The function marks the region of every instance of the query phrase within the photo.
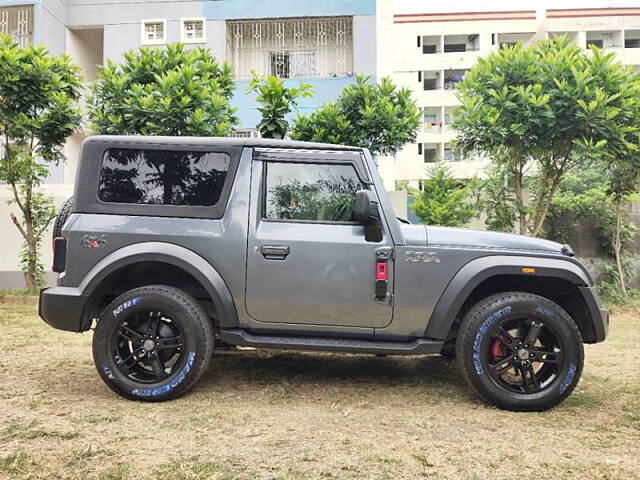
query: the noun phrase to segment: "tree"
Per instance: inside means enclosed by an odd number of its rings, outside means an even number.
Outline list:
[[[462,104],[456,111],[453,126],[459,131],[457,140],[464,150],[487,157],[508,173],[515,199],[520,234],[540,235],[551,203],[564,176],[575,167],[597,160],[606,141],[601,133],[616,123],[620,99],[605,74],[606,66],[614,63],[613,57],[601,54],[595,48],[585,53],[567,38],[542,41],[528,47],[519,44],[501,49],[478,61],[459,85],[459,97]],[[532,171],[536,171],[535,182],[531,185],[532,203],[528,205],[525,184],[527,175]]]
[[[637,191],[640,185],[640,74],[614,60],[614,54],[593,49],[590,61],[592,71],[597,73],[602,80],[600,88],[592,93],[594,98],[591,102],[579,102],[580,109],[577,113],[577,121],[593,123],[598,148],[597,152],[607,174],[607,192],[615,207],[615,226],[613,236],[613,248],[620,289],[626,296],[626,285],[623,264],[623,247],[625,227],[625,205],[631,194]],[[607,109],[597,108],[603,102],[607,102]],[[602,121],[602,115],[606,121]]]
[[[298,88],[284,86],[283,80],[276,76],[260,77],[253,72],[253,77],[246,91],[247,93],[256,92],[256,99],[261,106],[257,109],[263,116],[257,126],[262,138],[284,139],[289,129],[289,124],[285,118],[290,112],[298,106],[298,99],[311,97],[314,91],[310,84],[300,83]]]
[[[482,209],[486,215],[485,224],[491,230],[497,231],[512,232],[517,219],[517,205],[513,194],[514,188],[510,182],[512,178],[508,171],[505,170],[503,165],[493,165],[488,170],[488,176],[482,183],[481,188],[483,196],[483,205]]]
[[[455,227],[464,225],[472,218],[478,215],[480,211],[479,201],[473,198],[478,183],[473,179],[466,184],[454,178],[448,166],[442,163],[438,163],[428,170],[428,179],[421,181],[421,190],[412,190],[410,194],[414,201],[412,207],[422,223],[430,225],[450,226]]]
[[[309,115],[299,115],[295,118],[292,133],[292,139],[350,145],[368,148],[374,156],[381,155],[393,155],[406,144],[414,141],[420,122],[420,114],[411,96],[410,90],[406,88],[397,88],[389,78],[383,78],[379,84],[372,83],[368,76],[356,76],[355,83],[345,87],[335,101],[327,103]]]
[[[26,288],[32,292],[40,285],[44,271],[39,259],[40,244],[44,233],[55,215],[52,199],[38,190],[48,174],[49,167],[65,160],[62,149],[66,139],[80,126],[81,116],[76,103],[80,94],[80,69],[73,65],[69,56],[51,56],[43,46],[30,46],[22,49],[8,37],[1,37],[0,42],[0,131],[2,146],[0,161],[0,181],[7,183],[12,193],[10,203],[17,206],[21,214],[20,218],[11,212],[11,218],[24,240],[24,248],[21,256]]]
[[[239,122],[230,103],[234,86],[231,66],[226,63],[219,64],[209,50],[204,48],[185,49],[181,43],[168,44],[166,49],[148,48],[126,52],[124,63],[116,65],[110,61],[100,71],[97,80],[93,83],[88,101],[90,124],[94,131],[103,134],[140,135],[211,136],[228,136]]]

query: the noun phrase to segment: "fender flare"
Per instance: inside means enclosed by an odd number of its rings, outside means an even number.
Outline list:
[[[238,323],[238,316],[233,297],[227,285],[217,270],[205,259],[191,250],[174,244],[159,242],[144,242],[127,246],[117,250],[108,255],[94,265],[81,281],[78,288],[84,298],[89,298],[108,276],[120,268],[142,262],[156,262],[169,264],[182,269],[195,278],[210,296],[215,307],[220,316],[218,320],[222,327],[236,327]]]
[[[568,259],[562,259],[538,257],[496,256],[483,257],[469,262],[462,267],[448,284],[437,303],[427,324],[424,337],[444,340],[448,333],[465,301],[478,285],[489,278],[500,275],[518,275],[524,277],[536,277],[551,278],[567,280],[577,286],[586,286],[592,283],[588,273],[575,261]],[[525,267],[535,268],[535,272],[526,274],[521,271]]]

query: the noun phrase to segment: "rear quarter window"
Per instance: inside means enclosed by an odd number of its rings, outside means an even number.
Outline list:
[[[214,206],[220,199],[230,166],[230,157],[228,153],[207,151],[132,149],[110,149],[105,152],[101,163],[98,196],[101,201],[110,203],[175,206]]]

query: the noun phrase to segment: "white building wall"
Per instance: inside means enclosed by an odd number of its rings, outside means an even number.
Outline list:
[[[391,23],[391,33],[386,38],[391,45],[386,52],[378,52],[385,64],[378,69],[389,71],[396,84],[410,88],[419,108],[430,114],[436,114],[439,125],[422,124],[415,143],[407,145],[393,158],[380,159],[380,170],[387,188],[393,188],[397,181],[409,181],[410,185],[417,186],[419,180],[425,178],[430,163],[425,163],[424,153],[420,154],[418,145],[436,145],[441,159],[448,143],[455,139],[456,133],[445,121],[445,113],[450,113],[459,103],[454,89],[443,89],[448,71],[469,69],[482,57],[497,49],[502,42],[529,41],[568,32],[580,47],[585,48],[589,39],[604,39],[605,47],[614,52],[625,65],[640,65],[640,48],[624,48],[625,37],[640,39],[640,8],[583,10],[550,10],[546,11],[516,10],[501,12],[491,11],[471,13],[467,10],[457,10],[461,13],[446,13],[446,6],[439,5],[436,13],[396,15],[379,29],[388,30]],[[453,173],[460,178],[484,175],[487,162],[477,158],[467,158],[462,161],[449,161]],[[448,38],[459,35],[468,36],[478,34],[477,51],[455,52],[444,52],[443,47]],[[426,91],[418,73],[422,71],[422,80],[427,73],[438,72],[438,89]],[[438,53],[424,53],[418,45],[418,36],[424,45],[425,37],[437,44]]]

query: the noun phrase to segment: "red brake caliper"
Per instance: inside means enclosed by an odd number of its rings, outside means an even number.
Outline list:
[[[491,354],[494,359],[500,359],[504,357],[506,353],[505,348],[502,342],[498,339],[494,339],[494,340],[491,346]]]

